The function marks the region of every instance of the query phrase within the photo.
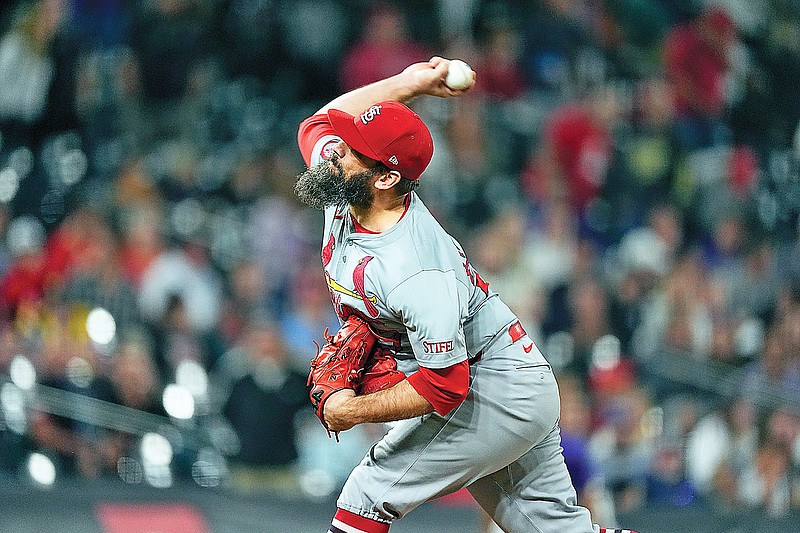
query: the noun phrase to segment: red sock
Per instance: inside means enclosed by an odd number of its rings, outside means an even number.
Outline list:
[[[373,520],[348,511],[343,509],[338,509],[332,521],[329,533],[388,533],[390,525],[386,523]]]

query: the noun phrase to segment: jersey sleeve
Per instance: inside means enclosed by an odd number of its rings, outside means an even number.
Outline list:
[[[463,402],[468,393],[469,387],[470,373],[468,361],[464,360],[452,366],[441,369],[434,370],[422,367],[407,378],[409,384],[434,407],[435,411],[443,416]]]
[[[310,167],[324,160],[327,160],[333,147],[341,139],[335,134],[326,114],[317,114],[304,120],[300,125],[298,131],[298,144],[305,163]]]
[[[426,270],[416,274],[402,282],[387,295],[387,304],[402,320],[406,328],[410,343],[419,366],[431,369],[439,369],[448,367],[467,359],[465,340],[461,317],[466,313],[466,291],[459,291],[460,285],[453,271]]]

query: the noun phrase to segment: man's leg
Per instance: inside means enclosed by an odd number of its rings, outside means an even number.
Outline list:
[[[553,533],[567,531],[571,533],[594,533],[588,510],[578,505],[576,495],[562,455],[559,430],[557,426],[540,443],[509,466],[476,481],[467,487],[474,498],[506,533]]]
[[[474,368],[471,389],[467,399],[446,418],[434,414],[400,422],[374,447],[350,475],[337,502],[337,507],[379,522],[390,522],[403,516],[424,502],[453,492],[516,461],[550,433],[558,418],[559,404],[555,380],[548,366],[505,371],[504,365],[493,369],[487,360]],[[591,533],[591,524],[588,525],[584,533]]]

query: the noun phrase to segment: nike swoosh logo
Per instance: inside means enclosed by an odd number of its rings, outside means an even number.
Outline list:
[[[532,350],[533,346],[533,343],[528,344],[530,345],[524,346],[523,345],[523,350],[527,353],[528,353]]]

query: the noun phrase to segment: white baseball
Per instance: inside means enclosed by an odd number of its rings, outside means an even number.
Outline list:
[[[444,83],[450,88],[454,90],[462,90],[468,88],[472,82],[473,72],[470,66],[463,61],[456,59],[449,61],[448,72]]]

